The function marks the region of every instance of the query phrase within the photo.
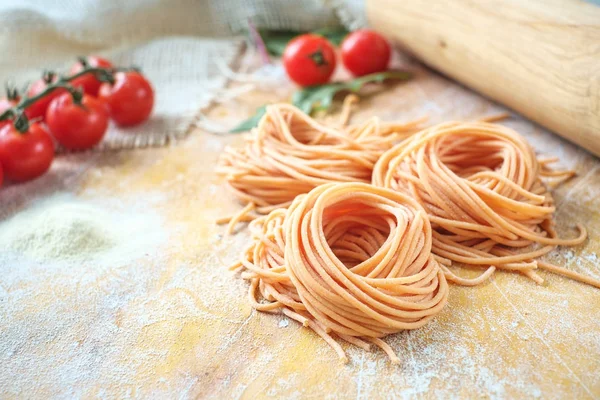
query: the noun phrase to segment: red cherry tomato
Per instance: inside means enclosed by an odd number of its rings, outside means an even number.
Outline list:
[[[48,107],[50,103],[54,98],[58,97],[67,91],[64,89],[60,88],[54,90],[46,96],[40,99],[32,104],[25,110],[25,114],[30,120],[40,118],[44,118]],[[39,94],[46,88],[48,84],[43,78],[34,82],[30,87],[27,93],[28,97],[32,97]],[[54,81],[57,79],[55,77]]]
[[[291,41],[285,49],[283,56],[283,63],[287,73],[291,80],[301,86],[310,86],[323,84],[328,82],[334,72],[336,65],[336,57],[333,45],[328,40],[321,36],[313,34],[305,34],[299,36]]]
[[[2,186],[3,180],[3,170],[1,164],[0,165],[0,187]]]
[[[99,93],[99,98],[107,104],[109,108],[111,118],[119,125],[124,126],[131,126],[139,124],[145,121],[151,114],[154,103],[154,93],[152,87],[146,78],[141,74],[137,72],[119,72],[115,74],[115,84],[104,83],[100,88]]]
[[[345,67],[355,76],[361,76],[387,70],[391,55],[391,49],[389,44],[385,38],[376,32],[368,30],[358,30],[349,34],[344,40],[341,45],[341,51],[342,61]]]
[[[45,173],[49,168],[54,157],[54,144],[50,135],[44,127],[38,123],[31,123],[27,132],[22,133],[15,129],[12,123],[3,127],[0,131],[0,163],[3,168],[5,177],[9,180],[17,182],[21,182],[33,179]]]
[[[61,144],[66,148],[72,150],[83,150],[91,148],[100,142],[104,136],[107,130],[109,121],[109,115],[107,107],[103,102],[91,96],[84,95],[82,101],[82,105],[75,105],[72,97],[68,92],[55,99],[51,102],[46,114],[46,123],[52,134],[57,140]]]
[[[74,79],[69,83],[75,87],[81,87],[85,93],[93,96],[97,96],[102,82],[97,79],[93,74],[90,73]],[[111,62],[98,56],[90,56],[85,59],[90,67],[94,67],[109,68],[113,67]],[[69,73],[72,75],[83,70],[83,66],[80,61],[72,66]]]

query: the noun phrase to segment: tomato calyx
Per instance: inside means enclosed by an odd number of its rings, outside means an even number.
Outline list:
[[[57,78],[57,74],[53,71],[49,70],[44,70],[42,74],[42,80],[48,85],[52,84],[56,79]]]
[[[14,86],[8,83],[5,84],[5,89],[6,99],[13,102],[18,102],[20,98],[20,94],[18,89]]]
[[[74,104],[79,107],[85,110],[87,110],[86,106],[83,104],[84,90],[80,88],[75,88],[77,89],[69,90]]]
[[[320,46],[315,52],[311,53],[306,57],[310,58],[317,66],[326,66],[330,64],[327,61],[323,52],[323,50]]]
[[[30,127],[29,120],[25,115],[24,113],[20,113],[16,118],[13,123],[15,129],[18,133],[23,135],[27,133],[29,131]]]
[[[90,64],[87,57],[83,56],[78,56],[77,59],[83,68],[84,69],[88,68],[90,65]]]

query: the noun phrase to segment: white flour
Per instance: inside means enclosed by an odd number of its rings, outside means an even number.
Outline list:
[[[7,257],[20,258],[27,262],[48,263],[67,265],[86,263],[98,266],[117,263],[124,263],[141,255],[150,247],[160,241],[162,235],[159,229],[160,219],[156,213],[132,213],[130,209],[126,212],[107,208],[106,202],[81,200],[66,194],[58,194],[38,202],[6,221],[0,223],[0,248],[5,250],[4,256],[0,255],[0,263]]]

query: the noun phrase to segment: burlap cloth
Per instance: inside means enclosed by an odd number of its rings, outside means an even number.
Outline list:
[[[245,44],[244,32],[250,19],[258,27],[276,29],[310,30],[343,23],[351,28],[361,24],[362,1],[273,0],[21,0],[1,0],[0,5],[0,82],[12,81],[20,86],[39,77],[43,69],[67,70],[78,55],[97,54],[104,55],[118,65],[139,65],[153,84],[156,94],[156,103],[153,117],[143,125],[128,130],[112,126],[97,150],[107,150],[164,145],[186,135],[198,112],[217,98],[230,79],[224,70],[233,67]]]

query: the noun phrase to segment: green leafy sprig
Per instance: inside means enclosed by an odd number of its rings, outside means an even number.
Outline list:
[[[406,80],[410,79],[412,75],[408,72],[404,71],[386,71],[367,75],[344,82],[335,82],[327,84],[303,88],[295,93],[292,98],[292,103],[302,111],[308,114],[312,114],[316,111],[325,111],[330,108],[336,95],[343,92],[349,92],[358,93],[367,83],[381,83],[387,80]],[[248,131],[257,126],[260,120],[266,112],[266,105],[259,108],[254,115],[231,130],[230,133],[244,132]]]

